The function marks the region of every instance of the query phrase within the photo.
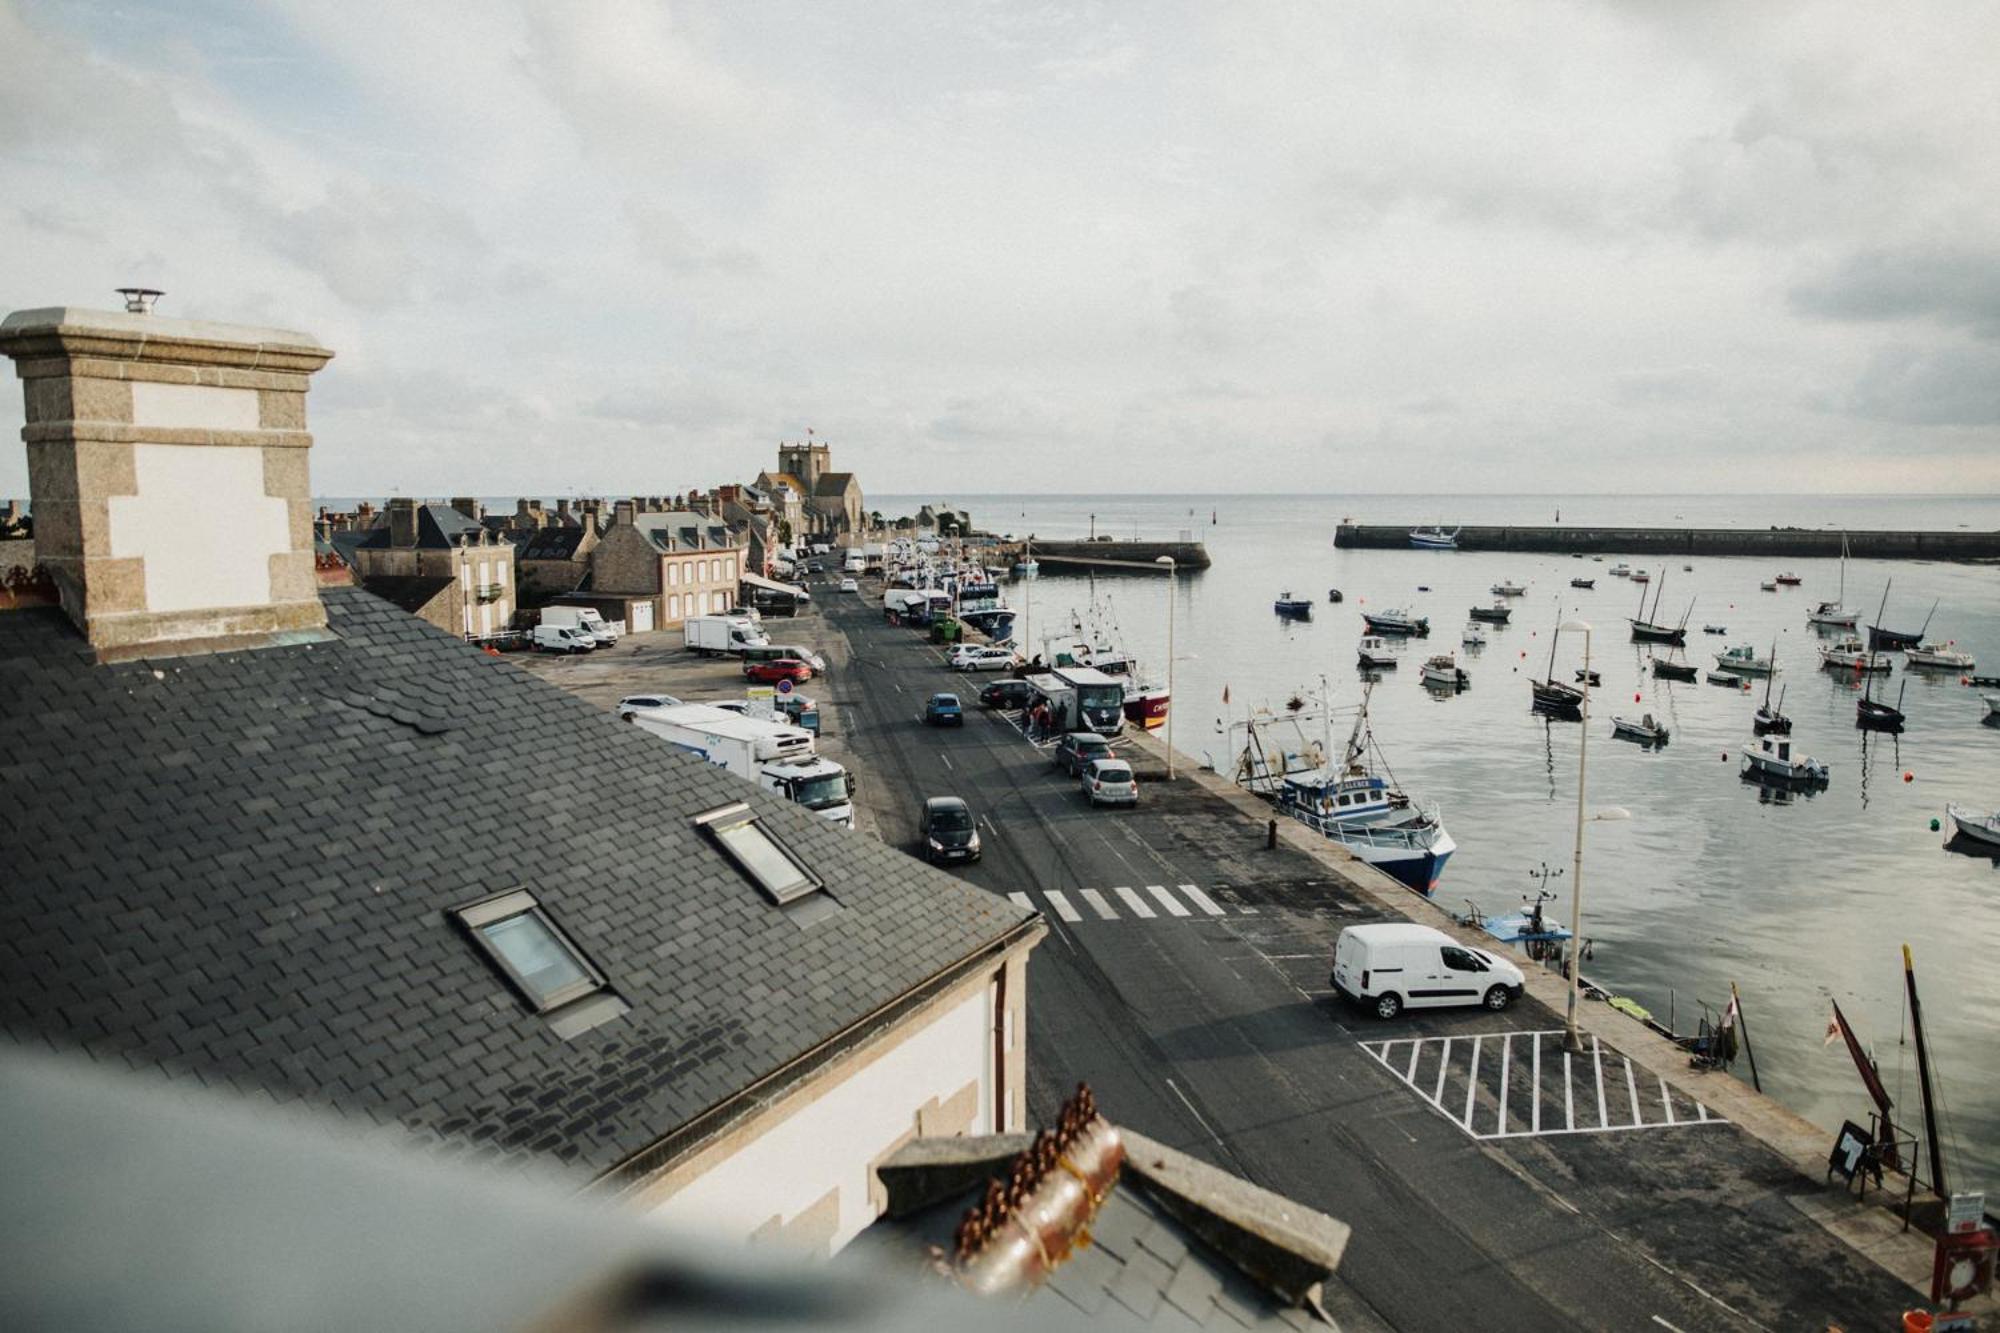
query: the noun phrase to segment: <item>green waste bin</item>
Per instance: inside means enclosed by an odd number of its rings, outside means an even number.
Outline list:
[[[962,628],[958,620],[946,614],[935,620],[931,627],[931,642],[941,644],[958,642],[962,634]]]

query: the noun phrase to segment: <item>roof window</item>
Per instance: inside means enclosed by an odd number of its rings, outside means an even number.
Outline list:
[[[561,1018],[550,1018],[564,1037],[594,1024],[624,1011],[625,1006],[610,992],[606,979],[528,891],[519,890],[453,910],[453,916],[499,972],[537,1014],[552,1015],[559,1010],[588,1019],[580,1027]],[[609,1002],[604,1004],[579,1004],[593,999]]]
[[[784,907],[824,888],[803,864],[759,823],[747,804],[738,802],[697,816],[695,821],[738,868],[774,903]]]

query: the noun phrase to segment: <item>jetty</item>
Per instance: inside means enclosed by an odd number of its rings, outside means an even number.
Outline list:
[[[1112,570],[1134,566],[1154,566],[1161,556],[1171,557],[1180,571],[1209,569],[1211,561],[1203,543],[1196,541],[1153,541],[1100,537],[1086,540],[1032,540],[1032,557],[1043,566],[1095,567]],[[1027,544],[1017,542],[1003,544],[1003,552],[1009,560],[1021,558]]]
[[[1580,525],[1540,526],[1467,526],[1457,528],[1457,547],[1463,550],[1631,555],[1672,557],[1747,556],[1774,558],[1840,557],[1843,534],[1852,558],[1974,562],[2000,560],[2000,531],[1966,531],[1822,530],[1785,527],[1758,529],[1593,527]],[[1340,524],[1335,529],[1334,546],[1349,549],[1411,549],[1411,524]]]

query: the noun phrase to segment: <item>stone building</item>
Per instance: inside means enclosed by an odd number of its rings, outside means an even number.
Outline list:
[[[585,513],[579,525],[552,524],[514,535],[521,605],[530,607],[539,606],[580,589],[589,575],[592,555],[601,536],[595,511]]]
[[[602,608],[604,598],[623,598],[628,628],[633,631],[678,626],[688,617],[734,610],[738,603],[738,586],[748,559],[747,543],[718,518],[685,510],[638,513],[633,501],[619,501],[614,508],[614,519],[591,552],[589,580],[579,591]]]
[[[784,484],[802,496],[801,517],[806,529],[802,534],[794,527],[794,540],[803,535],[825,539],[844,534],[857,535],[867,526],[862,491],[853,473],[831,471],[829,445],[810,441],[800,444],[780,444],[777,471],[761,473],[755,483],[760,489]]]
[[[390,499],[380,523],[352,549],[355,570],[362,585],[445,631],[469,639],[487,639],[509,628],[517,601],[514,545],[494,536],[479,522],[451,506],[423,504],[409,498]]]

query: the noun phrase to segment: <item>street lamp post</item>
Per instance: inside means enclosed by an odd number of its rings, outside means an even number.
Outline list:
[[[1169,696],[1166,729],[1167,763],[1167,778],[1170,783],[1174,778],[1173,719],[1178,707],[1174,689],[1174,663],[1175,655],[1174,632],[1175,596],[1177,588],[1177,564],[1173,556],[1161,555],[1155,561],[1166,566],[1168,578],[1167,621],[1167,687]]]
[[[1567,1000],[1564,1047],[1567,1052],[1578,1053],[1583,1048],[1577,1024],[1580,992],[1581,910],[1583,887],[1583,854],[1585,815],[1591,650],[1591,625],[1579,620],[1564,623],[1561,628],[1566,631],[1581,631],[1584,637],[1584,665],[1580,711],[1582,722],[1579,738],[1579,768],[1573,872],[1571,937],[1569,951],[1569,991]]]

